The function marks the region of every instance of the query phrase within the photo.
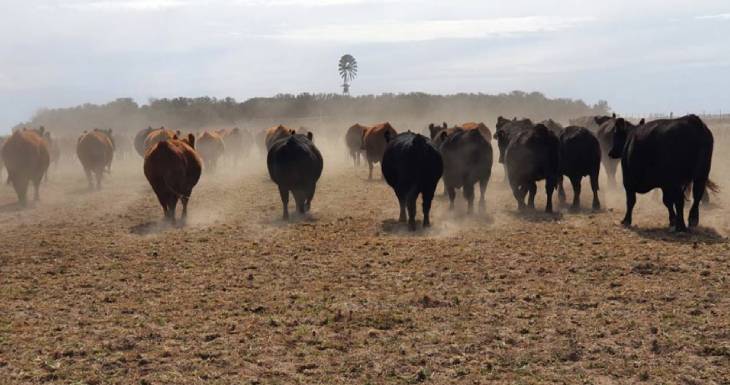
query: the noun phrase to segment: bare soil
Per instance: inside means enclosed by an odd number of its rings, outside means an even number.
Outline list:
[[[0,185],[0,384],[410,384],[414,383],[523,384],[730,384],[730,210],[724,195],[713,197],[713,207],[701,209],[701,227],[688,235],[668,232],[666,213],[657,194],[639,197],[634,228],[624,229],[618,224],[624,212],[622,191],[602,188],[604,211],[571,213],[563,207],[558,215],[543,214],[544,191],[538,191],[538,211],[520,215],[497,164],[488,191],[486,212],[467,217],[461,196],[455,211],[449,213],[447,200],[439,196],[434,203],[433,228],[411,232],[395,221],[399,212],[393,191],[381,180],[367,181],[367,167],[353,168],[339,147],[323,152],[327,162],[309,215],[283,223],[277,188],[268,179],[263,160],[255,156],[239,167],[223,163],[217,175],[204,175],[192,196],[188,225],[176,228],[161,224],[162,211],[142,174],[141,159],[116,160],[101,192],[89,192],[78,160],[66,158],[42,187],[40,202],[30,209],[18,210],[11,187]],[[717,183],[727,185],[727,171],[718,166]],[[583,206],[590,207],[590,189],[584,180]]]

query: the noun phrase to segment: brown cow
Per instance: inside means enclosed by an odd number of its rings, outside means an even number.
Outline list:
[[[356,123],[347,130],[345,137],[345,142],[348,149],[350,155],[353,159],[355,166],[359,166],[361,162],[361,156],[363,144],[363,135],[365,131],[368,127],[361,125]]]
[[[460,127],[466,130],[478,130],[487,141],[487,142],[491,142],[492,134],[489,128],[482,122],[469,122],[463,123]]]
[[[181,220],[185,221],[187,214],[187,205],[193,188],[200,178],[202,166],[202,160],[195,150],[195,137],[192,133],[187,138],[180,140],[175,134],[172,139],[160,141],[152,146],[145,154],[144,167],[144,174],[152,187],[163,209],[165,219],[173,223],[175,222],[175,212],[178,200],[182,202],[183,209]]]
[[[383,156],[387,145],[386,136],[386,132],[388,132],[390,138],[396,137],[397,133],[390,124],[389,122],[385,122],[366,129],[363,134],[363,142],[362,146],[365,151],[369,169],[369,179],[372,179],[373,164],[382,161]]]
[[[448,128],[445,121],[442,126],[431,124],[429,124],[429,133],[432,140],[438,140],[439,135],[441,131],[446,130],[447,135],[451,135],[456,131],[460,129],[467,131],[472,130],[478,130],[487,141],[487,142],[491,142],[492,134],[490,130],[484,123],[468,122],[461,125]]]
[[[49,166],[50,160],[48,145],[43,138],[43,131],[38,130],[30,130],[23,129],[14,132],[5,142],[2,147],[2,157],[8,173],[8,182],[12,183],[18,197],[19,202],[21,206],[26,206],[27,202],[27,191],[29,182],[32,181],[35,189],[34,199],[39,201],[39,185]]]
[[[205,131],[197,138],[197,151],[203,160],[206,168],[213,172],[215,171],[218,159],[222,156],[225,150],[224,140],[218,133],[214,132]]]
[[[76,151],[79,159],[84,169],[89,185],[89,189],[93,189],[94,185],[92,175],[96,178],[96,190],[101,189],[101,183],[104,172],[110,169],[114,151],[114,145],[112,141],[112,136],[111,129],[106,130],[95,129],[89,132],[85,132],[78,138]]]
[[[146,136],[143,142],[144,146],[144,150],[145,154],[153,145],[161,141],[171,139],[177,134],[174,131],[161,127],[157,129],[152,129]]]
[[[282,125],[280,125],[271,127],[266,130],[265,143],[267,153],[276,141],[292,135],[296,132]]]

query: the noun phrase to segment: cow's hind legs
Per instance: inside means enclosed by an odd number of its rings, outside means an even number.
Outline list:
[[[675,189],[673,195],[675,199],[676,217],[674,229],[678,232],[686,232],[687,229],[684,218],[684,199],[685,199],[682,188],[680,187]]]
[[[418,195],[418,191],[414,190],[408,192],[406,200],[407,205],[408,217],[408,225],[410,231],[416,231],[416,223],[415,219],[416,215],[416,203]]]
[[[400,212],[398,221],[401,222],[406,222],[407,218],[406,217],[406,199],[405,192],[398,188],[395,189],[397,198],[398,199]]]
[[[634,191],[626,190],[626,213],[624,218],[621,223],[624,227],[630,227],[632,223],[632,214],[636,201],[636,194]]]
[[[593,195],[592,210],[600,210],[601,206],[600,201],[598,195],[599,187],[598,172],[597,168],[596,171],[590,175],[590,182]]]
[[[563,181],[564,178],[562,174],[558,179],[557,186],[558,184],[558,193],[560,204],[563,205],[565,204],[567,200],[564,188]]]
[[[665,206],[667,207],[669,220],[669,227],[672,228],[676,225],[676,215],[674,207],[674,198],[672,194],[671,190],[664,188],[662,190],[662,199]]]
[[[705,201],[709,202],[709,195],[706,189],[706,183],[705,179],[700,181],[695,181],[693,184],[693,203],[690,209],[689,215],[688,222],[689,227],[694,227],[698,226],[699,222],[699,208],[700,202],[706,203]]]
[[[556,179],[547,178],[545,183],[546,195],[546,204],[545,213],[553,213],[553,207],[552,198],[556,185]],[[536,185],[534,185],[534,189],[536,192]],[[533,206],[534,208],[534,201]],[[534,200],[534,195],[533,198]]]
[[[472,214],[473,212],[474,190],[474,185],[471,183],[465,183],[463,187],[463,191],[464,197],[467,201],[468,206],[467,207],[467,214]]]
[[[479,207],[480,212],[484,211],[486,208],[486,204],[485,193],[488,183],[488,178],[484,178],[479,181],[480,194]]]
[[[92,171],[88,169],[85,169],[85,172],[88,184],[88,188],[89,190],[93,190],[94,186],[93,184],[93,180]]]
[[[279,189],[280,195],[283,207],[283,219],[288,221],[289,217],[288,207],[289,197],[289,191],[282,186],[280,184]]]
[[[435,189],[434,185],[434,189],[427,191],[421,192],[422,199],[423,221],[423,228],[430,227],[430,211]]]
[[[571,183],[573,190],[573,201],[571,209],[574,211],[578,211],[580,208],[581,181],[582,177],[578,176],[575,176],[570,178]]]
[[[456,192],[455,188],[451,186],[447,186],[446,188],[445,186],[446,192],[447,191],[450,203],[449,204],[449,210],[453,210],[454,208],[454,202],[455,200]]]
[[[528,205],[530,209],[534,209],[535,208],[535,204],[534,202],[537,190],[537,186],[535,182],[533,181],[528,184],[527,189],[529,193],[528,200]]]

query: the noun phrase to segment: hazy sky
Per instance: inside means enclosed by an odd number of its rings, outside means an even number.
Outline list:
[[[87,102],[102,103],[118,97],[132,97],[143,103],[151,97],[204,96],[245,98],[286,93],[340,91],[336,65],[341,54],[351,53],[358,59],[360,72],[351,89],[353,94],[421,91],[430,93],[536,91],[557,97],[581,98],[592,104],[603,98],[622,113],[730,111],[730,3],[726,0],[645,0],[591,1],[511,0],[507,1],[307,0],[0,0],[0,132],[31,116],[38,108],[76,105]]]

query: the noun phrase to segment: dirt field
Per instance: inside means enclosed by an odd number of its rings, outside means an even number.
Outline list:
[[[413,383],[598,384],[730,384],[730,205],[730,193],[714,198],[714,209],[701,209],[701,228],[690,235],[668,233],[666,213],[657,195],[639,197],[633,230],[618,226],[625,209],[622,191],[603,191],[604,212],[519,215],[497,165],[488,190],[487,213],[465,218],[462,198],[454,214],[448,212],[445,198],[434,201],[433,229],[411,233],[395,221],[399,210],[393,193],[381,180],[368,182],[366,166],[355,170],[339,149],[324,149],[325,167],[309,217],[282,223],[280,200],[260,158],[251,158],[249,168],[229,169],[228,175],[205,175],[192,195],[189,222],[185,228],[167,228],[159,224],[163,214],[141,172],[141,159],[117,161],[101,192],[89,192],[77,160],[66,160],[41,189],[41,202],[31,209],[18,211],[11,187],[0,185],[0,384],[409,384]],[[713,177],[728,191],[730,186],[728,169],[716,159]],[[589,208],[590,192],[585,179],[583,205]],[[539,190],[537,205],[544,208],[544,192]]]

